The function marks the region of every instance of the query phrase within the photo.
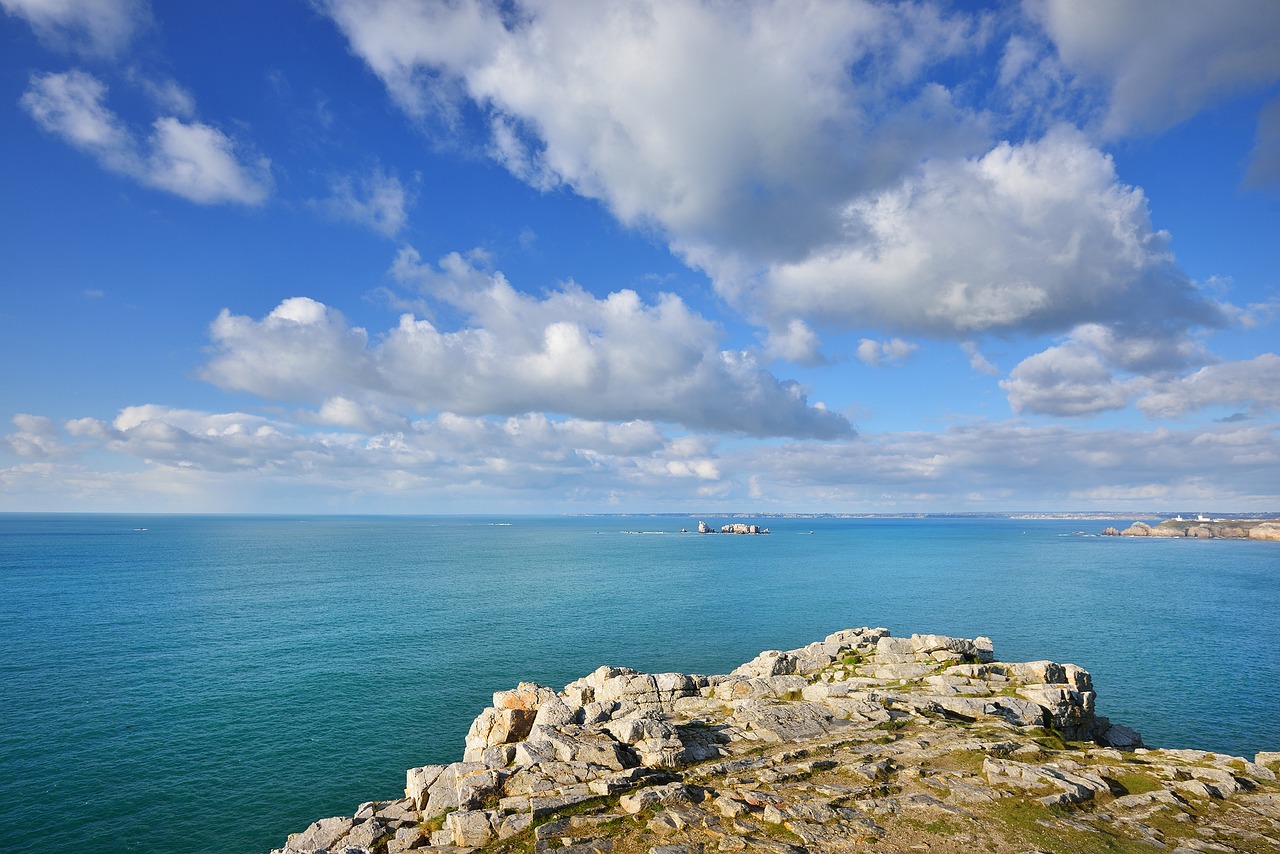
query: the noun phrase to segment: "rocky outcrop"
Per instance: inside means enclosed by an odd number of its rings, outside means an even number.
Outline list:
[[[1154,527],[1138,520],[1122,531],[1110,526],[1101,532],[1105,536],[1184,538],[1212,539],[1217,538],[1280,541],[1280,519],[1264,520],[1186,520],[1180,518],[1164,521]]]
[[[929,634],[895,637],[881,627],[844,630],[797,650],[767,650],[726,675],[647,674],[623,667],[603,667],[559,690],[529,682],[497,693],[469,728],[462,762],[408,769],[404,797],[363,804],[353,816],[323,819],[291,837],[275,854],[400,854],[411,851],[566,851],[571,852],[848,851],[876,841],[880,851],[923,849],[939,843],[957,850],[1026,851],[1069,838],[1088,850],[1129,850],[1135,847],[1208,850],[1280,850],[1280,753],[1259,753],[1254,761],[1198,751],[1148,750],[1137,733],[1097,715],[1092,676],[1079,666],[1048,661],[999,663],[989,638],[968,639]]]
[[[762,528],[758,525],[739,523],[729,523],[720,527],[719,533],[747,535],[770,534],[769,528]],[[700,520],[698,523],[698,532],[703,534],[716,533],[717,531],[705,522]]]

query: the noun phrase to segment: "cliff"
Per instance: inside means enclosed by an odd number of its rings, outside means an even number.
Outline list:
[[[710,851],[850,852],[874,843],[874,851],[1108,852],[1171,850],[1280,851],[1280,753],[1260,753],[1252,760],[1199,751],[1146,749],[1137,733],[1097,715],[1091,675],[1078,666],[1047,661],[1000,663],[989,640],[923,635],[895,639],[884,628],[844,630],[798,650],[764,652],[727,675],[647,674],[605,666],[559,691],[529,682],[497,693],[469,728],[462,762],[408,769],[404,797],[362,804],[353,816],[321,819],[272,854],[539,851],[675,854]]]
[[[1122,531],[1112,527],[1105,529],[1102,533],[1109,536],[1188,538],[1202,538],[1250,539],[1268,541],[1280,541],[1280,519],[1258,520],[1185,520],[1180,518],[1162,522],[1154,526],[1138,521]]]

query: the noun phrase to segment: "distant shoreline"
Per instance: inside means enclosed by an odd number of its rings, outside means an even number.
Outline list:
[[[1000,519],[1030,521],[1039,520],[1051,521],[1062,520],[1165,520],[1181,514],[1162,512],[1120,512],[1098,511],[1065,512],[989,513],[793,513],[772,512],[750,513],[733,512],[727,513],[689,513],[681,511],[666,512],[596,513],[561,513],[560,518],[650,518],[667,517],[721,519],[839,519],[843,520],[872,519]],[[1264,521],[1280,516],[1280,512],[1260,512],[1256,513],[1213,513],[1214,518],[1226,518],[1242,521]]]

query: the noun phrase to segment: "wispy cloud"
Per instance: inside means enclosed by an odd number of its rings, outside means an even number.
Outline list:
[[[413,203],[415,193],[402,182],[398,176],[386,172],[380,167],[376,166],[364,174],[356,176],[349,175],[337,176],[330,181],[330,196],[312,202],[316,207],[335,218],[356,223],[391,238],[396,237],[408,223],[408,209]]]
[[[316,432],[305,424],[241,412],[217,413],[149,405],[124,408],[113,420],[75,419],[61,425],[28,415],[15,419],[15,430],[0,441],[23,454],[21,463],[0,470],[0,507],[15,509],[10,496],[39,502],[51,481],[61,484],[60,507],[113,508],[127,495],[129,508],[262,509],[283,492],[308,496],[300,505],[314,510],[342,506],[355,494],[374,506],[400,506],[412,498],[435,510],[482,509],[487,501],[545,509],[548,494],[559,496],[557,507],[601,507],[614,500],[631,509],[701,506],[844,509],[993,510],[1081,507],[1146,510],[1211,499],[1243,509],[1272,509],[1279,424],[1231,423],[1176,431],[1086,430],[1057,425],[975,422],[936,432],[865,434],[850,442],[733,443],[723,447],[705,435],[668,436],[649,422],[611,423],[577,419],[553,420],[537,413],[503,419],[442,414],[375,434],[343,430]],[[134,464],[102,472],[82,465],[80,457],[115,455]]]
[[[26,20],[43,43],[55,49],[99,57],[116,55],[128,45],[138,30],[150,21],[149,4],[144,0],[0,0],[0,6],[6,13]]]
[[[67,72],[34,75],[20,103],[42,128],[95,158],[103,168],[128,177],[142,184],[203,204],[234,203],[248,205],[262,204],[273,188],[269,161],[261,157],[242,162],[237,144],[219,129],[199,122],[188,122],[173,116],[161,116],[154,121],[149,136],[142,138],[104,104],[108,88],[96,77],[79,69]]]

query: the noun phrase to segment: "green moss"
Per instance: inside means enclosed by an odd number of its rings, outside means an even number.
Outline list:
[[[1155,777],[1139,772],[1132,772],[1118,775],[1114,778],[1106,778],[1109,784],[1114,783],[1120,788],[1119,795],[1141,794],[1162,789],[1162,784]]]
[[[1014,798],[1004,798],[988,811],[991,817],[1002,826],[1008,840],[1031,846],[1050,854],[1150,854],[1151,848],[1148,844],[1112,833],[1075,830],[1057,821],[1063,814],[1060,809],[1047,807],[1035,802]]]

